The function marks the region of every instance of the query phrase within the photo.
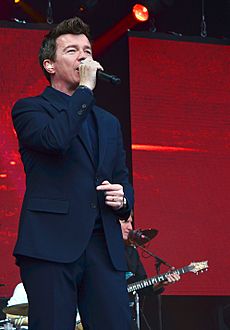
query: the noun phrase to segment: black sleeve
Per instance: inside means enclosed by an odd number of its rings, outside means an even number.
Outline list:
[[[133,277],[132,275],[127,281],[129,285],[130,284],[144,279],[147,278],[147,275],[143,265],[140,259],[137,249],[131,246],[127,246],[126,249],[126,258],[129,272],[133,273]],[[154,291],[153,286],[150,286],[139,290],[139,294],[142,295],[148,295],[155,294]]]

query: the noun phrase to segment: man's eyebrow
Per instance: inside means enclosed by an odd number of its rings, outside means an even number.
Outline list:
[[[92,47],[89,45],[87,45],[82,48],[87,49],[88,49],[92,51]]]
[[[77,46],[73,44],[74,45],[67,45],[66,48],[65,46],[63,50],[65,51],[66,50],[69,48],[77,48]]]
[[[63,51],[67,50],[69,48],[73,48],[77,49],[79,46],[75,44],[71,44],[73,45],[68,45],[65,47],[64,47]],[[89,45],[87,45],[82,48],[84,49],[88,49],[92,51],[92,47]]]

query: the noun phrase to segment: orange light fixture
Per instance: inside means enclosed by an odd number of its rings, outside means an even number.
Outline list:
[[[149,17],[148,9],[144,6],[140,4],[135,4],[133,7],[133,14],[136,20],[142,22],[147,21]]]
[[[14,0],[14,2],[15,4],[20,2],[20,0]]]

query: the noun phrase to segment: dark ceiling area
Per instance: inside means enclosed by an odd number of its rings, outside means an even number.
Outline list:
[[[150,18],[147,22],[137,24],[131,29],[134,30],[181,34],[185,36],[201,36],[201,26],[202,14],[204,14],[204,23],[206,23],[207,37],[224,38],[230,38],[230,0],[146,0],[142,1],[124,0],[23,0],[16,4],[11,0],[7,0],[0,3],[0,20],[5,21],[16,21],[20,24],[33,23],[47,23],[47,18],[55,24],[67,18],[75,16],[79,16],[90,25],[94,39],[100,36],[131,12],[132,6],[136,3],[141,3],[146,5],[151,11]]]

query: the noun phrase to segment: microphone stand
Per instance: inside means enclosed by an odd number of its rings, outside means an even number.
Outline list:
[[[140,308],[139,295],[136,291],[135,294],[135,300],[136,316],[136,322],[137,328],[138,330],[142,329],[140,327]]]
[[[132,241],[132,245],[133,244],[138,247],[149,255],[153,257],[155,260],[155,266],[157,275],[161,274],[160,273],[160,268],[161,264],[163,264],[170,268],[172,268],[172,266],[167,262],[158,256],[154,254],[148,250],[144,247],[140,245],[134,241]],[[163,330],[162,309],[162,303],[161,294],[159,294],[157,295],[158,303],[158,308],[159,326],[159,330]]]

